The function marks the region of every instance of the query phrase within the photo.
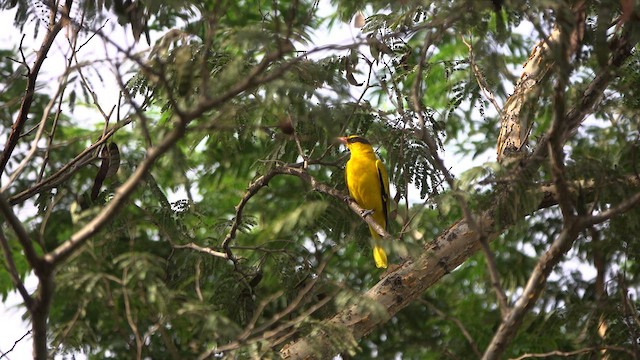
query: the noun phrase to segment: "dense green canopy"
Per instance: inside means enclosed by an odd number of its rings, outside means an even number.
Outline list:
[[[517,358],[549,356],[640,358],[640,241],[639,111],[640,107],[640,8],[635,1],[300,1],[64,0],[53,6],[42,0],[13,0],[0,3],[0,11],[15,13],[14,27],[26,37],[0,49],[0,195],[1,293],[4,300],[12,290],[22,295],[36,359],[84,351],[90,358],[329,358],[335,355],[364,359]],[[343,168],[349,154],[334,139],[351,133],[368,137],[388,168],[395,202],[386,236],[392,267],[385,272],[374,267],[367,225],[372,218],[346,196]],[[353,33],[320,46],[317,41],[339,28]],[[38,278],[38,289],[31,293],[22,285],[27,275]],[[107,55],[97,58],[93,49],[104,49]]]

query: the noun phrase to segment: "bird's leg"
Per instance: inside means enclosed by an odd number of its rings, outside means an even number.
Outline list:
[[[366,217],[373,214],[374,212],[374,210],[367,209],[363,209],[361,213],[362,218],[363,217]]]
[[[363,209],[361,212],[361,216],[364,217],[371,215],[374,213],[374,210],[368,209]],[[343,198],[343,199],[345,202],[349,204],[352,201],[357,203],[355,200],[348,195]]]

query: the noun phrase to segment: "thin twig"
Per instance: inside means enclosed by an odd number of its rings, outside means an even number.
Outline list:
[[[480,240],[481,248],[484,253],[486,260],[492,287],[495,293],[502,319],[506,318],[510,310],[509,301],[505,291],[502,287],[495,256],[489,245],[488,240],[481,236]]]
[[[53,352],[51,355],[55,358],[56,352],[61,349],[60,345],[64,342],[82,314],[83,314],[86,309],[87,301],[85,301],[86,297],[78,307],[71,320],[64,326],[64,330],[61,335],[56,337],[52,342],[52,346]]]
[[[217,257],[219,257],[225,259],[229,259],[228,254],[224,252],[215,251],[215,250],[206,247],[202,247],[192,242],[191,243],[185,244],[175,244],[174,243],[173,248],[180,249],[191,249]]]
[[[201,270],[202,258],[198,257],[196,261],[195,268],[195,276],[194,280],[195,290],[197,296],[200,301],[203,302],[204,300],[200,285]]]
[[[55,94],[50,99],[45,107],[30,149],[17,167],[10,176],[8,180],[0,192],[6,191],[15,180],[21,175],[33,158],[38,150],[38,144],[42,136],[48,118],[54,105],[58,102],[58,111],[56,116],[56,120],[59,115],[63,96],[67,86],[68,71],[65,71],[65,75],[62,76],[60,80]]]
[[[57,35],[62,28],[62,22],[60,21],[52,25],[44,38],[41,46],[37,53],[36,59],[33,65],[29,70],[27,84],[18,115],[12,127],[12,130],[0,158],[0,175],[4,172],[7,164],[17,144],[28,117],[29,112],[34,99],[36,82],[38,76],[42,65]]]
[[[488,84],[476,62],[474,53],[472,45],[462,36],[461,37],[462,42],[468,47],[469,51],[469,59],[473,73],[480,88],[489,102],[493,105],[499,116],[502,116],[502,107],[498,103],[493,92],[489,88]]]
[[[41,169],[36,179],[36,182],[40,182],[44,175],[46,167],[48,163],[59,119],[62,112],[62,105],[65,91],[68,85],[68,79],[71,69],[72,59],[76,56],[78,35],[84,21],[84,12],[83,10],[81,25],[77,27],[73,26],[69,26],[70,29],[75,29],[75,32],[70,43],[71,50],[71,54],[68,59],[65,73],[63,77],[64,81],[62,82],[64,87],[59,95],[58,105],[48,138],[48,141],[46,149],[42,162]]]
[[[527,282],[522,294],[518,299],[495,333],[483,356],[482,360],[499,359],[503,353],[506,347],[514,337],[525,315],[533,306],[540,295],[553,268],[570,249],[581,229],[575,220],[565,222],[565,226],[560,234],[546,252],[539,259]]]
[[[479,234],[483,233],[482,229],[478,229],[478,224],[475,220],[464,196],[461,194],[453,176],[438,153],[437,143],[430,131],[428,130],[421,101],[422,94],[422,90],[420,86],[421,82],[416,80],[413,85],[412,92],[414,110],[420,120],[421,130],[421,137],[427,145],[431,157],[430,161],[434,167],[442,173],[454,197],[459,205],[468,224]],[[509,307],[508,298],[502,286],[494,255],[485,239],[481,236],[480,240],[481,248],[485,254],[487,265],[491,280],[492,287],[496,295],[497,301],[503,318],[507,315]],[[418,69],[416,79],[421,79],[421,74],[424,62],[426,61],[426,54],[432,40],[430,32],[425,37]]]
[[[25,288],[24,284],[20,278],[19,273],[17,269],[14,261],[12,252],[8,241],[3,232],[2,227],[0,227],[0,244],[2,248],[4,254],[5,264],[7,268],[9,274],[15,286],[22,297],[27,309],[31,309],[33,305],[33,299]]]
[[[464,325],[461,320],[456,317],[450,315],[441,310],[432,303],[428,301],[423,299],[419,299],[419,303],[420,302],[428,306],[432,310],[439,316],[446,320],[451,321],[457,326],[471,347],[474,353],[478,359],[482,357],[482,353],[480,352],[477,345],[475,341]]]
[[[158,331],[169,352],[174,360],[178,360],[182,358],[175,344],[174,343],[174,339],[167,331],[167,330],[162,324],[158,324]]]
[[[15,347],[25,338],[29,335],[30,335],[32,331],[30,330],[29,330],[17,340],[15,341],[13,345],[10,349],[3,353],[0,351],[1,354],[0,359],[2,359],[7,356],[10,352],[14,351]]]
[[[125,315],[128,323],[134,335],[136,343],[136,359],[139,360],[142,358],[142,350],[143,342],[142,338],[139,333],[137,325],[133,317],[131,310],[129,297],[127,289],[128,266],[124,268],[122,276],[122,285],[123,297],[125,308]]]
[[[227,258],[233,262],[235,270],[239,270],[239,266],[237,260],[230,247],[230,243],[234,239],[242,221],[244,208],[251,198],[258,193],[261,188],[268,185],[268,182],[278,173],[272,170],[268,173],[260,177],[251,183],[245,193],[236,207],[236,212],[229,231],[222,242],[222,247],[224,250]]]
[[[624,306],[625,312],[625,316],[631,316],[636,324],[636,328],[640,330],[640,317],[636,308],[635,304],[629,302],[633,300],[628,290],[628,286],[626,282],[626,275],[623,273],[619,273],[617,277],[618,277],[618,282],[620,289],[620,294],[622,302]]]
[[[52,175],[15,195],[11,196],[9,200],[12,205],[20,203],[43,191],[50,189],[64,182],[89,162],[93,161],[92,152],[104,143],[121,128],[131,123],[132,119],[128,118],[110,129],[107,134],[86,148],[79,154]]]
[[[22,247],[29,265],[38,273],[43,270],[43,265],[42,258],[39,257],[31,239],[28,233],[13,211],[11,206],[1,192],[0,195],[0,211],[4,216],[5,220],[13,230],[16,235],[19,242]]]
[[[147,148],[151,148],[153,146],[153,142],[149,131],[148,126],[149,121],[145,112],[142,106],[137,104],[134,98],[129,91],[128,91],[124,80],[118,71],[116,71],[116,78],[121,89],[120,93],[121,97],[123,94],[127,102],[134,110],[140,122],[140,126],[142,130],[143,137],[145,141]],[[174,98],[171,95],[170,93],[170,98]]]
[[[311,279],[289,304],[286,308],[272,316],[268,321],[256,328],[255,326],[259,316],[269,302],[274,300],[278,297],[271,297],[261,304],[250,322],[236,340],[226,345],[212,349],[199,356],[199,360],[207,358],[212,354],[236,349],[243,344],[260,341],[277,336],[286,330],[298,324],[307,319],[310,315],[333,299],[332,295],[327,296],[308,308],[296,317],[272,329],[273,325],[296,310],[302,301],[313,288],[323,272],[331,256],[328,256],[317,268],[315,277]],[[282,337],[277,342],[285,341]],[[292,335],[291,331],[288,336]]]
[[[301,142],[297,133],[298,132],[293,132],[294,141],[296,145],[299,155],[303,160],[303,168],[307,169],[308,165],[308,160],[310,156],[306,155],[303,148],[302,147]],[[289,123],[292,123],[291,117],[289,113],[288,115],[288,119]]]
[[[568,130],[565,122],[566,110],[565,90],[568,84],[571,73],[571,69],[569,63],[568,40],[570,35],[565,31],[560,31],[559,40],[555,44],[556,59],[557,71],[557,79],[554,87],[553,106],[553,121],[548,135],[549,139],[548,147],[550,164],[554,184],[558,190],[558,203],[565,221],[575,216],[574,206],[569,196],[570,192],[565,177],[565,170],[563,145],[564,133]]]
[[[570,351],[563,351],[557,350],[544,353],[530,353],[524,354],[516,358],[512,358],[509,360],[520,360],[534,358],[543,358],[557,356],[568,357],[588,353],[595,353],[599,351],[606,350],[610,350],[622,352],[626,353],[629,355],[634,356],[635,354],[630,350],[623,347],[615,346],[601,346],[599,347],[592,347]]]
[[[640,193],[637,193],[632,196],[626,199],[615,206],[599,213],[600,214],[591,215],[580,218],[582,226],[586,227],[601,223],[610,219],[618,215],[628,211],[633,208],[640,204]]]

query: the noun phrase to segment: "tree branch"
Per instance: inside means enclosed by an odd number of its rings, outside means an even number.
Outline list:
[[[16,234],[17,238],[23,249],[26,258],[29,264],[37,273],[43,270],[43,265],[42,259],[37,254],[29,235],[24,227],[13,211],[11,206],[2,193],[0,193],[0,212]]]
[[[419,299],[419,303],[420,302],[428,306],[432,310],[439,316],[446,320],[453,322],[459,329],[471,347],[474,353],[479,360],[482,356],[482,354],[479,350],[477,344],[460,319],[457,318],[446,313],[438,308],[430,302],[423,299]]]
[[[6,358],[8,354],[14,350],[18,343],[31,334],[31,330],[28,330],[28,331],[17,340],[16,340],[11,348],[5,352],[0,351],[0,359]]]
[[[461,194],[453,176],[438,153],[438,148],[436,140],[433,135],[427,128],[421,99],[423,95],[421,87],[421,81],[416,80],[412,88],[412,94],[414,110],[417,115],[421,125],[421,138],[427,145],[431,157],[430,162],[444,177],[453,195],[461,209],[465,219],[469,224],[471,228],[478,233],[482,233],[482,229],[477,228],[477,224],[464,196]],[[501,285],[500,278],[495,261],[495,257],[486,239],[480,237],[481,248],[485,255],[493,289],[495,293],[502,317],[506,316],[509,306],[507,297],[505,292]],[[426,53],[430,45],[432,38],[431,33],[428,33],[425,38],[418,67],[416,79],[422,79],[421,73],[423,65],[426,59]],[[469,48],[471,61],[473,66],[473,54],[471,46],[463,40],[463,41]]]
[[[11,205],[15,205],[24,201],[39,193],[53,188],[67,180],[77,171],[94,159],[90,154],[103,144],[114,135],[116,131],[132,122],[132,118],[127,118],[107,131],[100,139],[88,147],[52,175],[28,188],[10,197],[9,201]]]
[[[15,286],[22,297],[27,309],[32,309],[33,303],[33,299],[25,288],[23,283],[20,277],[14,261],[12,252],[8,242],[1,227],[0,228],[0,244],[2,248],[4,254],[5,262],[7,266],[7,270]]]
[[[264,323],[256,327],[257,322],[261,313],[269,302],[276,299],[280,294],[276,297],[270,298],[261,303],[251,319],[237,339],[225,345],[210,349],[199,356],[199,359],[208,359],[212,354],[236,349],[244,343],[251,343],[263,339],[276,336],[293,326],[305,320],[307,317],[333,299],[333,296],[327,296],[292,320],[273,328],[279,321],[294,312],[305,298],[312,290],[323,272],[331,257],[327,256],[319,265],[313,278],[308,281],[308,282],[289,303],[287,307],[274,315]]]
[[[57,35],[61,30],[63,25],[60,20],[50,27],[44,39],[40,48],[37,53],[36,59],[28,75],[27,85],[17,117],[12,127],[12,130],[0,158],[0,175],[4,172],[7,164],[18,142],[25,124],[26,123],[35,92],[36,81],[42,65],[47,57],[47,55]]]
[[[143,179],[148,171],[158,158],[170,149],[185,133],[187,124],[183,121],[177,121],[174,130],[169,133],[157,147],[149,149],[144,160],[142,160],[134,172],[121,186],[116,189],[114,198],[105,205],[101,211],[88,223],[82,228],[73,234],[70,238],[55,249],[44,256],[45,260],[49,263],[56,265],[63,261],[68,257],[88,239],[99,231],[103,227],[114,217]]]
[[[613,207],[601,212],[598,214],[586,216],[581,218],[581,224],[583,227],[587,227],[604,222],[618,215],[628,211],[633,208],[640,204],[640,193],[637,193],[630,197]]]
[[[236,213],[229,231],[222,242],[222,248],[224,249],[227,259],[229,259],[233,262],[235,270],[239,270],[237,260],[230,248],[230,243],[236,236],[237,231],[241,224],[243,215],[244,208],[248,202],[262,187],[267,186],[269,181],[278,173],[274,171],[271,171],[265,175],[261,176],[250,184],[247,190],[236,207]]]
[[[490,247],[488,242],[484,238],[480,238],[481,249],[484,253],[487,263],[487,269],[488,267],[492,287],[495,292],[501,314],[501,318],[504,319],[508,314],[510,310],[509,301],[505,291],[504,290],[501,285],[500,278],[494,254]]]
[[[497,159],[500,163],[507,157],[515,156],[524,148],[533,125],[533,118],[538,97],[541,90],[541,83],[547,78],[548,70],[554,66],[554,59],[552,48],[562,42],[560,24],[556,24],[551,34],[539,42],[524,65],[524,69],[511,96],[507,100],[502,111],[500,132],[497,142]],[[572,5],[574,30],[571,34],[568,46],[570,53],[575,53],[584,35],[585,5],[584,1],[579,1]]]
[[[566,110],[565,90],[569,81],[570,73],[569,58],[571,54],[568,49],[569,35],[567,20],[560,17],[557,21],[559,32],[559,41],[554,44],[554,49],[557,66],[557,78],[554,89],[553,102],[553,121],[548,135],[549,139],[548,147],[551,170],[553,181],[558,190],[559,204],[564,220],[569,220],[575,216],[574,207],[569,196],[570,193],[566,182],[563,145],[564,145],[563,138],[567,128],[565,122]]]
[[[127,282],[129,266],[127,266],[123,269],[122,278],[122,288],[123,298],[125,309],[125,316],[128,324],[134,336],[135,341],[136,345],[136,360],[141,360],[142,356],[143,339],[139,332],[138,327],[134,318],[132,314],[128,291],[127,290]]]
[[[507,346],[515,336],[524,316],[533,306],[544,288],[547,279],[553,268],[561,259],[567,251],[569,251],[581,228],[576,220],[569,220],[558,237],[547,251],[541,256],[532,273],[524,289],[523,293],[516,302],[506,318],[502,322],[493,337],[482,358],[483,360],[496,359],[500,359]]]
[[[39,360],[44,360],[48,359],[48,339],[47,334],[50,305],[54,291],[53,270],[53,266],[48,265],[43,267],[43,272],[40,273],[36,272],[38,276],[38,287],[37,294],[31,314],[33,341],[33,358]]]
[[[199,252],[205,253],[213,256],[218,257],[225,259],[229,259],[228,254],[229,253],[217,251],[206,247],[202,247],[192,242],[191,243],[185,244],[184,245],[176,244],[172,245],[173,248],[178,249],[190,249],[195,250]]]
[[[610,350],[627,353],[629,355],[633,357],[635,354],[628,349],[622,347],[614,346],[602,346],[598,347],[593,347],[575,350],[573,351],[563,351],[557,350],[544,353],[531,353],[525,354],[516,358],[512,358],[511,360],[521,360],[533,358],[562,357],[569,357],[582,354],[589,353],[595,353],[604,350]]]
[[[462,42],[466,45],[469,50],[469,60],[473,74],[479,87],[483,92],[486,98],[494,107],[500,117],[502,114],[502,107],[498,103],[495,97],[481,71],[475,60],[475,57],[471,43],[466,41],[463,35],[461,37]]]

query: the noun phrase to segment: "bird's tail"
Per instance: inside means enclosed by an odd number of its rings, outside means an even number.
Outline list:
[[[384,249],[379,244],[381,237],[373,228],[369,227],[369,229],[373,239],[373,255],[375,263],[377,268],[387,268],[387,255]]]
[[[383,248],[379,245],[375,244],[373,248],[373,255],[375,262],[377,268],[387,268],[387,257],[386,253]]]

